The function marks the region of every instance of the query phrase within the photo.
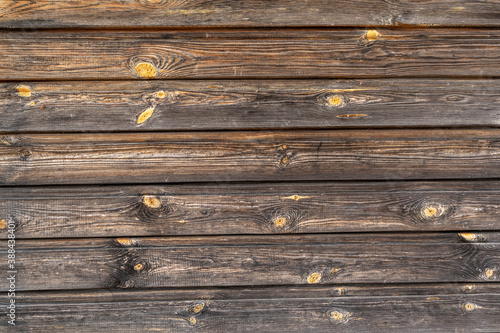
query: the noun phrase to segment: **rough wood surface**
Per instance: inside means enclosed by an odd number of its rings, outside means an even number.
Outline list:
[[[353,286],[317,287],[309,288],[287,287],[240,289],[215,289],[156,291],[141,290],[130,292],[116,292],[106,291],[26,294],[19,293],[18,299],[23,305],[18,324],[26,331],[47,332],[107,332],[111,330],[123,332],[151,331],[172,332],[190,332],[194,330],[204,332],[299,332],[340,330],[344,332],[418,332],[434,331],[436,327],[447,327],[444,331],[463,332],[494,331],[500,323],[500,291],[498,285],[462,285]],[[5,328],[6,322],[1,320],[0,327]],[[1,295],[2,304],[5,296]]]
[[[377,0],[343,1],[314,0],[304,1],[293,0],[279,1],[249,0],[242,1],[220,0],[129,0],[125,1],[113,0],[100,1],[96,0],[39,0],[35,2],[26,0],[4,0],[0,6],[0,27],[17,28],[91,27],[95,27],[212,26],[327,26],[422,25],[435,25],[462,26],[466,25],[487,26],[499,26],[500,2],[496,0],[485,1],[471,0],[435,0],[429,1],[407,0],[393,0],[381,1]]]
[[[493,232],[475,233],[389,234],[369,234],[253,236],[184,237],[174,238],[96,238],[88,239],[18,240],[16,244],[17,290],[93,289],[98,288],[129,288],[272,285],[311,284],[368,283],[494,282],[500,280],[500,234]],[[0,241],[1,249],[7,249],[6,241]],[[6,263],[1,263],[0,268],[6,273]]]
[[[201,78],[206,79],[241,78],[357,78],[390,77],[500,77],[500,29],[385,29],[299,29],[235,30],[153,31],[99,32],[86,31],[80,32],[5,32],[0,35],[0,77],[5,80],[56,79],[155,79]]]
[[[390,182],[354,183],[309,183],[275,184],[271,183],[203,185],[81,187],[68,187],[0,188],[0,219],[5,221],[0,232],[0,238],[7,239],[7,223],[16,224],[16,238],[103,237],[127,237],[132,236],[237,234],[302,233],[392,231],[500,230],[500,183],[493,181],[462,181],[458,182]]]
[[[457,80],[385,79],[381,80],[360,80],[328,81],[324,80],[270,81],[259,80],[227,81],[97,81],[0,83],[0,132],[50,132],[188,130],[285,128],[322,128],[373,127],[500,126],[500,80]],[[142,121],[138,118],[148,109],[153,109],[150,117]]]
[[[371,130],[255,132],[223,132],[100,134],[34,134],[2,136],[0,148],[0,185],[140,183],[231,181],[354,180],[497,178],[500,170],[500,129],[474,130],[406,130]]]

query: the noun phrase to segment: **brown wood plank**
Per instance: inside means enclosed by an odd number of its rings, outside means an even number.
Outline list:
[[[98,291],[94,292],[38,293],[18,293],[17,300],[22,307],[18,316],[16,326],[26,331],[47,332],[107,332],[111,330],[123,332],[151,331],[172,332],[190,332],[194,330],[205,332],[299,332],[341,330],[345,332],[395,332],[464,331],[471,332],[495,330],[500,324],[500,295],[498,283],[485,285],[371,286],[356,287],[352,286],[300,288],[287,287],[240,289],[217,289],[153,291],[141,290],[129,292]],[[0,324],[4,329],[8,324],[5,319]],[[0,301],[5,304],[3,294]]]
[[[500,126],[500,80],[450,80],[388,79],[383,80],[356,80],[334,81],[317,80],[279,81],[160,81],[97,81],[0,83],[0,132],[21,132],[32,131],[41,132],[191,130],[285,128],[324,128],[373,127]],[[148,119],[139,117],[150,108],[153,112]]]
[[[345,78],[457,76],[466,77],[500,77],[500,29],[347,29],[267,29],[263,30],[205,30],[185,31],[179,30],[114,32],[110,31],[92,32],[8,32],[0,35],[0,77],[4,80],[59,79],[161,79],[200,78],[207,79],[240,78]]]
[[[500,234],[489,232],[476,233],[404,234],[360,234],[280,236],[247,236],[156,238],[110,238],[45,240],[16,240],[16,290],[47,290],[113,288],[194,287],[201,286],[245,286],[268,285],[370,283],[495,282],[500,278]],[[6,256],[7,242],[1,241],[2,256]],[[4,272],[8,270],[4,261],[0,266]]]
[[[159,235],[257,234],[394,231],[500,230],[498,218],[500,214],[500,183],[495,181],[465,181],[461,182],[406,182],[342,183],[246,184],[84,187],[0,188],[0,238],[7,239],[8,224],[15,225],[17,238],[102,237],[154,236]]]
[[[350,130],[324,131],[160,133],[100,134],[40,134],[3,136],[0,147],[0,185],[139,183],[241,181],[342,180],[357,180],[489,178],[497,178],[500,170],[500,129],[476,130],[434,130],[372,130],[360,131]]]
[[[470,0],[435,0],[431,1],[403,0],[380,1],[376,0],[341,1],[333,2],[325,0],[296,1],[298,0],[278,1],[248,0],[244,1],[210,0],[185,0],[181,1],[161,0],[148,0],[128,1],[108,0],[104,1],[90,0],[69,1],[55,0],[39,0],[35,2],[24,0],[9,0],[2,2],[0,9],[0,27],[15,28],[93,27],[127,27],[180,26],[325,26],[408,25],[442,25],[461,26],[465,25],[492,26],[499,26],[500,4],[497,0],[484,1]]]

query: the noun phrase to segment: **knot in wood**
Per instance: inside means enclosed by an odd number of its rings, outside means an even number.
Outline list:
[[[32,155],[31,151],[30,151],[26,149],[22,149],[19,153],[20,153],[20,156],[21,160],[25,161],[29,159],[28,158]]]
[[[144,78],[153,78],[157,75],[157,71],[154,65],[153,65],[149,63],[143,62],[138,64],[134,67],[138,75]]]
[[[450,207],[446,207],[448,206],[443,204],[432,202],[424,202],[421,207],[420,212],[421,217],[428,220],[432,219],[436,219],[444,216],[446,212],[450,210]]]
[[[473,303],[468,302],[463,305],[463,309],[466,311],[470,311],[469,312],[474,310],[478,307]]]
[[[161,207],[162,204],[160,199],[154,196],[148,195],[144,196],[143,195],[142,201],[144,205],[150,208],[156,209]]]
[[[320,272],[315,272],[311,274],[307,277],[307,283],[310,284],[315,284],[320,282],[322,278],[322,273]]]
[[[328,317],[336,322],[341,323],[346,323],[348,322],[351,315],[350,313],[340,309],[331,309],[333,310],[329,310],[327,314]]]
[[[484,279],[491,280],[495,278],[497,269],[495,268],[486,268],[483,273]]]
[[[25,85],[22,85],[17,87],[18,94],[19,96],[27,98],[32,96],[32,91],[30,87]]]
[[[205,309],[205,303],[203,302],[201,302],[193,305],[189,308],[189,312],[196,314],[200,313],[201,312]]]
[[[377,30],[373,29],[367,30],[364,36],[364,39],[369,42],[373,42],[379,39],[380,35]]]
[[[139,125],[140,125],[146,122],[153,114],[155,110],[153,107],[152,107],[145,110],[137,117],[136,124]]]

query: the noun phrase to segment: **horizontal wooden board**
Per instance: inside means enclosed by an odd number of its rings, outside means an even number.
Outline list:
[[[381,80],[358,80],[328,81],[324,80],[270,81],[245,80],[241,81],[96,81],[0,83],[0,131],[13,133],[30,131],[48,132],[188,130],[285,128],[314,128],[387,127],[500,126],[500,80],[457,80],[385,79]],[[150,117],[142,121],[141,115],[149,109],[153,111]]]
[[[405,1],[401,0],[381,1],[376,0],[340,1],[317,0],[301,1],[296,0],[278,1],[249,0],[241,1],[215,0],[184,0],[180,1],[168,0],[144,0],[130,1],[109,0],[105,1],[89,0],[68,1],[58,0],[24,1],[5,0],[0,7],[0,27],[17,28],[91,27],[95,27],[212,26],[345,26],[354,25],[358,26],[373,25],[459,25],[499,26],[500,4],[497,0],[484,1],[470,0],[444,0],[422,1],[415,0]]]
[[[500,76],[500,30],[495,29],[275,29],[260,30],[193,30],[136,31],[116,32],[111,31],[55,32],[6,32],[0,35],[0,77],[4,80],[59,79],[167,79],[190,78],[215,79],[234,78],[334,78],[413,77],[495,77]]]
[[[273,183],[202,185],[75,187],[0,188],[0,238],[6,239],[8,235],[8,225],[15,226],[16,238],[103,237],[178,235],[301,233],[395,231],[500,230],[500,183],[496,181],[463,181],[459,182],[383,182],[361,183],[301,183],[283,184]]]
[[[372,130],[368,131],[342,130],[333,131],[235,132],[152,133],[108,134],[54,134],[8,135],[0,137],[0,185],[141,183],[239,181],[343,180],[386,180],[480,178],[497,178],[500,170],[500,129],[474,130],[433,130]]]
[[[341,234],[270,236],[239,236],[156,238],[104,238],[82,239],[16,240],[16,290],[48,290],[114,288],[192,287],[205,286],[238,286],[312,284],[369,283],[494,282],[500,280],[500,233],[483,232],[479,234],[461,233],[417,234]],[[7,256],[7,241],[0,241],[1,256]],[[3,272],[9,271],[4,261],[0,266]]]
[[[123,332],[151,331],[172,332],[190,332],[194,330],[204,332],[299,332],[341,330],[345,332],[422,332],[437,331],[474,332],[495,330],[500,324],[500,290],[498,285],[467,285],[389,286],[383,285],[360,287],[350,286],[301,288],[287,287],[240,289],[216,289],[153,291],[141,290],[130,292],[116,292],[106,291],[54,293],[18,293],[16,299],[20,304],[16,327],[26,331],[47,332],[107,332],[111,330]],[[4,328],[8,325],[6,320],[2,320],[0,326]],[[6,297],[1,295],[2,307],[6,302]],[[373,293],[382,295],[373,297]]]

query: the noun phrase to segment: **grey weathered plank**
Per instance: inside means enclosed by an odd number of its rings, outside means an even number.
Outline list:
[[[13,133],[31,131],[42,132],[190,130],[233,129],[290,128],[388,127],[395,126],[415,127],[458,126],[500,126],[500,80],[454,80],[386,79],[382,80],[351,80],[337,81],[315,80],[280,81],[162,81],[97,81],[0,83],[0,131]],[[148,119],[139,118],[148,109],[154,110]]]
[[[228,181],[353,180],[497,178],[500,170],[500,129],[472,130],[409,130],[383,130],[291,131],[170,133],[90,134],[54,134],[8,135],[2,137],[0,148],[0,185],[141,183]]]
[[[199,331],[206,332],[299,332],[341,330],[345,332],[421,332],[438,331],[471,332],[495,330],[500,324],[500,296],[498,284],[472,285],[345,286],[304,288],[286,287],[241,289],[156,290],[152,292],[145,290],[125,292],[97,291],[93,292],[37,293],[18,293],[17,300],[21,306],[16,325],[25,331],[48,332],[107,332],[111,331],[130,332],[144,331],[183,332]],[[2,294],[0,303],[5,304],[6,297]],[[3,320],[0,327],[6,328],[7,321]]]
[[[173,30],[155,31],[95,32],[91,31],[35,32],[7,32],[0,35],[0,77],[4,80],[59,79],[131,79],[164,78],[168,79],[191,78],[215,79],[232,78],[324,78],[425,77],[459,76],[464,77],[500,77],[500,29],[384,29],[357,29],[196,30],[192,31]]]
[[[400,0],[380,1],[376,0],[340,1],[317,0],[303,1],[292,0],[280,1],[249,0],[243,1],[211,0],[185,0],[181,1],[161,0],[149,0],[127,1],[109,0],[105,1],[89,0],[70,1],[56,0],[21,1],[5,0],[0,8],[0,27],[15,28],[93,27],[216,26],[322,26],[408,25],[499,26],[500,4],[497,0],[484,1],[470,0],[436,0],[430,1]]]
[[[372,283],[493,282],[500,278],[500,234],[491,232],[475,233],[391,234],[288,235],[276,236],[239,236],[156,238],[115,238],[32,240],[17,240],[16,245],[16,290],[47,290],[113,288],[194,287],[203,286],[245,286],[266,285]],[[7,249],[6,241],[0,241],[1,249]],[[7,272],[6,262],[1,264],[2,271]],[[6,250],[2,250],[1,255],[6,255]]]
[[[459,182],[392,182],[346,183],[238,184],[198,185],[82,187],[68,187],[0,188],[0,238],[7,239],[7,227],[9,223],[16,225],[16,238],[103,237],[116,237],[170,235],[249,234],[393,231],[491,230],[500,230],[500,183],[496,181],[463,181]]]

